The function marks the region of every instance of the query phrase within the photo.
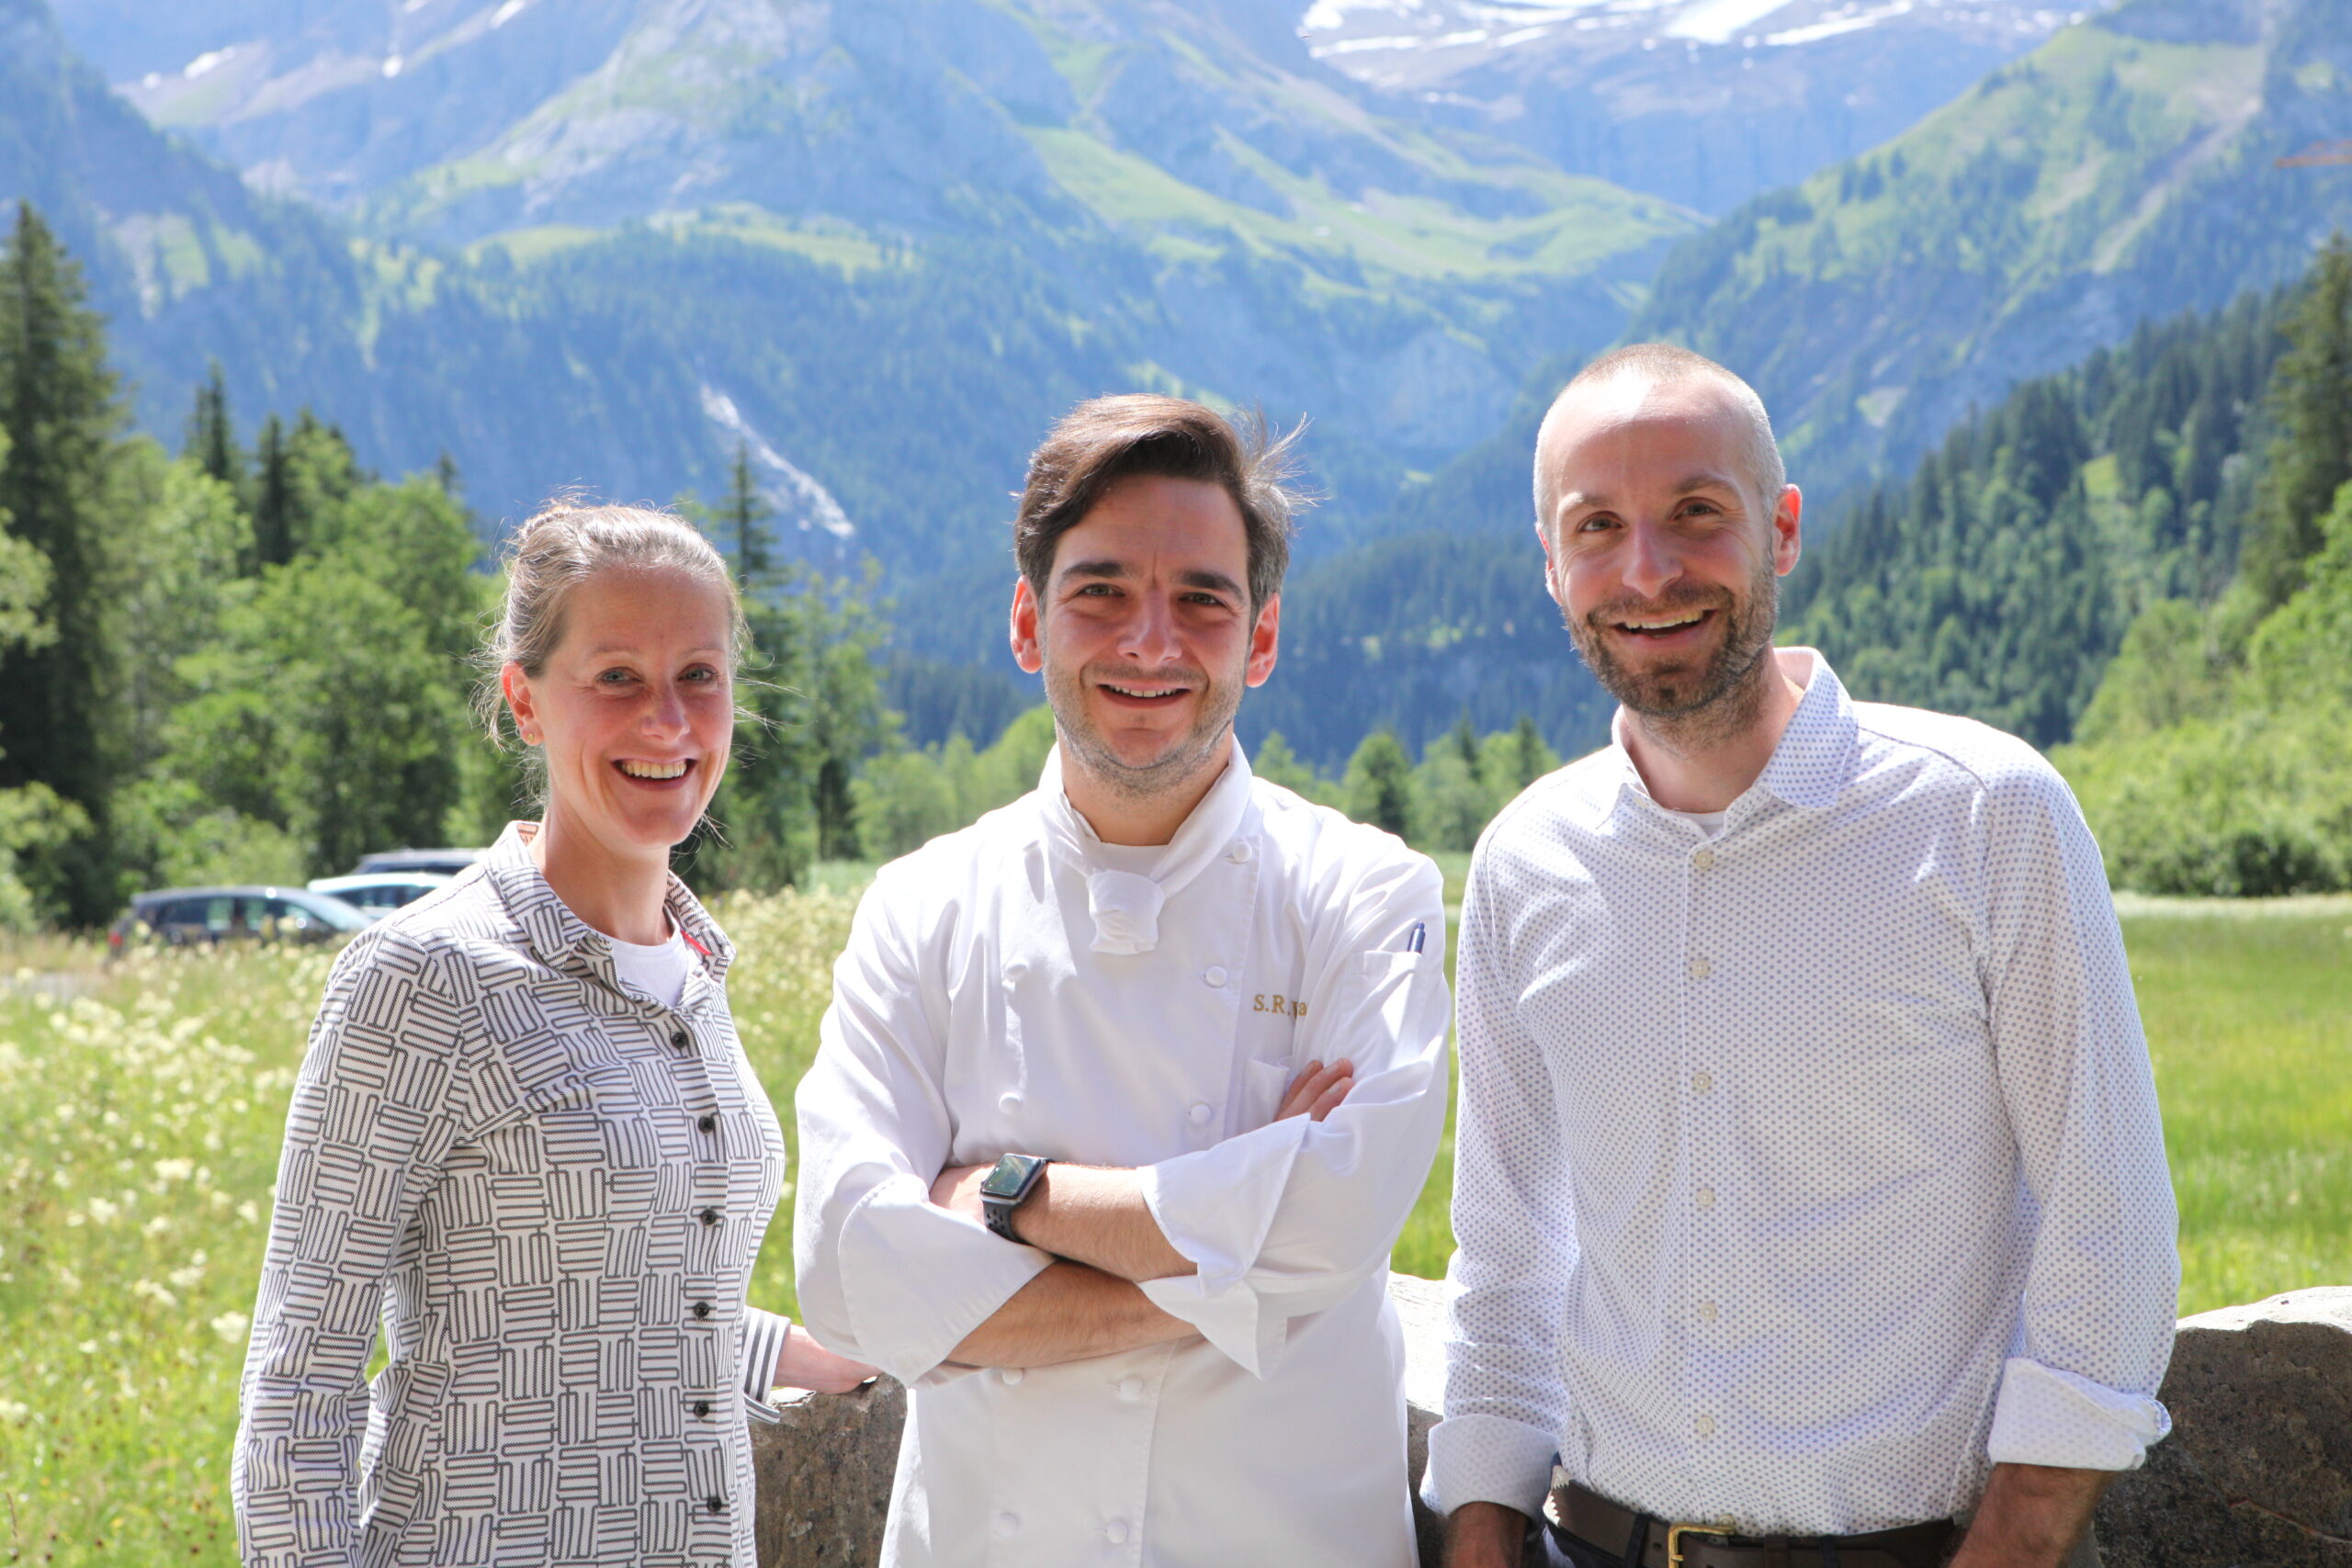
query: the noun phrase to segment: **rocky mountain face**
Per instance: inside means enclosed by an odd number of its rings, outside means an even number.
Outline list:
[[[1566,169],[1660,195],[1702,211],[1720,214],[1762,190],[1795,182],[1897,135],[2105,0],[2056,6],[2032,0],[1315,0],[1300,23],[1315,57],[1429,119],[1513,139]]]

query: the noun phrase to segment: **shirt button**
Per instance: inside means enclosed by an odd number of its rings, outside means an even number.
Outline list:
[[[1212,965],[1205,972],[1203,978],[1210,987],[1221,987],[1227,983],[1227,972],[1223,966]]]
[[[1713,1086],[1712,1075],[1704,1070],[1693,1073],[1691,1079],[1691,1088],[1696,1093],[1703,1095],[1711,1092]]]
[[[1128,1527],[1123,1520],[1113,1520],[1104,1527],[1104,1534],[1107,1540],[1114,1546],[1124,1544],[1128,1538]]]
[[[1023,1382],[1025,1375],[1024,1369],[1014,1367],[1000,1369],[1000,1380],[1005,1386],[1017,1386]]]
[[[1715,858],[1711,849],[1702,848],[1693,855],[1691,864],[1696,871],[1702,873],[1712,870],[1715,862]]]
[[[706,1498],[706,1506],[708,1511],[714,1515],[723,1513],[726,1506],[724,1497],[716,1494]]]
[[[1701,956],[1692,959],[1689,965],[1689,973],[1691,978],[1699,980],[1705,980],[1711,973],[1711,964],[1707,958]]]
[[[1702,1415],[1695,1419],[1694,1427],[1697,1436],[1702,1438],[1712,1437],[1716,1429],[1716,1423],[1712,1416]]]
[[[1204,1103],[1196,1103],[1189,1109],[1188,1119],[1193,1126],[1207,1126],[1215,1113],[1212,1107]]]
[[[1703,1210],[1711,1210],[1715,1204],[1715,1195],[1712,1188],[1701,1187],[1694,1192],[1693,1201],[1697,1208]]]
[[[717,1120],[715,1116],[705,1114],[697,1120],[697,1129],[704,1134],[715,1134],[717,1127]]]
[[[693,1406],[693,1414],[698,1417],[706,1417],[709,1416],[712,1407],[708,1401],[696,1401]]]
[[[670,1042],[673,1047],[684,1049],[690,1045],[690,1038],[686,1031],[680,1029],[673,1032],[670,1037]]]
[[[704,1226],[713,1226],[718,1224],[720,1216],[718,1211],[714,1208],[704,1208],[696,1216]]]
[[[1719,1310],[1716,1303],[1710,1302],[1702,1302],[1698,1307],[1698,1315],[1703,1321],[1712,1323],[1718,1319]]]
[[[1001,1512],[993,1520],[993,1533],[1000,1539],[1008,1539],[1018,1533],[1021,1522],[1017,1515],[1010,1512]]]
[[[691,1310],[693,1315],[697,1319],[707,1319],[711,1314],[713,1310],[712,1303],[707,1301],[699,1301],[693,1303]]]
[[[999,1109],[1001,1113],[1008,1115],[1016,1114],[1023,1107],[1023,1098],[1019,1093],[1008,1091],[1001,1095],[998,1103]]]
[[[1131,1402],[1137,1400],[1141,1395],[1143,1389],[1143,1381],[1138,1378],[1131,1376],[1120,1379],[1115,1387],[1120,1399]]]

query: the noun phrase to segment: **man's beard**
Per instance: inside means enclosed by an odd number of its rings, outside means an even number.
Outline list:
[[[1191,783],[1213,755],[1237,714],[1243,685],[1238,674],[1229,682],[1211,681],[1203,671],[1192,669],[1162,670],[1155,675],[1138,670],[1098,669],[1069,672],[1057,668],[1048,655],[1044,670],[1046,690],[1069,761],[1073,761],[1096,778],[1131,797],[1144,799],[1173,792]],[[1091,678],[1111,681],[1179,679],[1193,685],[1200,694],[1193,728],[1170,743],[1158,758],[1138,766],[1125,762],[1092,722],[1086,701]]]
[[[1657,601],[1625,596],[1594,609],[1582,620],[1563,616],[1577,649],[1600,683],[1630,711],[1656,722],[1654,726],[1693,739],[1740,728],[1761,702],[1777,619],[1777,580],[1769,558],[1760,562],[1744,596],[1721,589],[1684,588]],[[1706,610],[1715,611],[1724,628],[1712,651],[1700,661],[1637,669],[1619,660],[1612,649],[1608,630],[1625,619],[1649,619]]]

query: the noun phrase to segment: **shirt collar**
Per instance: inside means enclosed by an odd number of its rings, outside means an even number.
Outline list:
[[[1834,804],[1850,779],[1859,727],[1850,697],[1824,656],[1813,649],[1792,647],[1774,649],[1777,655],[1803,654],[1810,660],[1812,671],[1805,691],[1765,768],[1748,795],[1759,789],[1792,807],[1821,810]],[[1625,741],[1630,717],[1622,706],[1612,719],[1611,737],[1620,790],[1649,797]]]
[[[581,919],[552,889],[529,852],[540,825],[533,821],[510,822],[480,863],[533,953],[553,969],[584,967],[610,977],[611,941]],[[663,903],[673,923],[700,957],[703,972],[714,982],[721,980],[735,953],[731,943],[681,879],[670,873]]]
[[[1047,755],[1036,795],[1044,838],[1049,852],[1069,863],[1086,880],[1094,931],[1093,952],[1130,955],[1152,951],[1156,945],[1159,916],[1167,899],[1182,891],[1243,830],[1253,797],[1252,778],[1242,746],[1235,737],[1225,770],[1173,835],[1147,874],[1132,873],[1102,864],[1102,840],[1067,797],[1058,745]]]

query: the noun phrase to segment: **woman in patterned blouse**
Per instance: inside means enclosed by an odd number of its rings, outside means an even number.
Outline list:
[[[722,986],[732,946],[668,867],[670,850],[697,824],[728,762],[743,620],[723,559],[690,525],[662,513],[555,505],[526,525],[514,546],[506,603],[485,658],[517,735],[545,766],[543,821],[512,825],[475,869],[359,935],[334,965],[289,1111],[277,1194],[244,1374],[232,1482],[247,1568],[479,1563],[753,1564],[752,1483],[745,1416],[766,1417],[772,1383],[841,1391],[868,1374],[744,1299],[752,1262],[784,1184],[786,1154],[777,1122],[738,1043]],[[380,1318],[390,1363],[362,1381]]]

